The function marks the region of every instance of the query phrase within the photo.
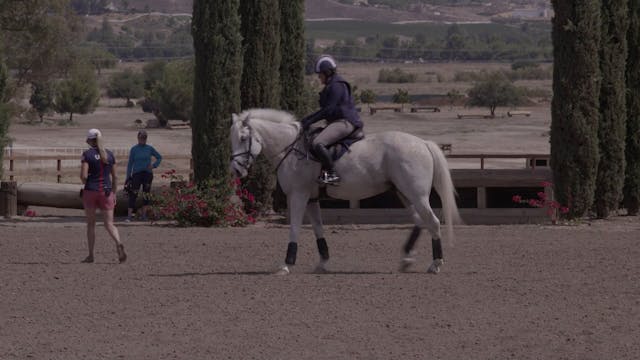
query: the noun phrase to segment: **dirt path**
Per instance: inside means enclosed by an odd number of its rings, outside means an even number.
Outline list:
[[[424,237],[419,244],[420,261],[413,274],[397,273],[400,246],[409,232],[409,227],[331,227],[326,233],[333,258],[330,274],[320,275],[310,273],[317,256],[310,229],[304,229],[297,266],[289,277],[277,277],[269,274],[285,255],[287,228],[270,224],[239,229],[179,229],[170,227],[118,224],[131,259],[125,265],[117,265],[115,251],[102,228],[98,230],[96,265],[78,264],[85,255],[85,235],[81,217],[31,219],[14,222],[0,221],[0,359],[481,359],[637,359],[640,355],[640,255],[638,218],[624,218],[575,226],[542,226],[458,227],[455,247],[446,246],[444,271],[435,277],[424,273],[430,257],[430,247]]]

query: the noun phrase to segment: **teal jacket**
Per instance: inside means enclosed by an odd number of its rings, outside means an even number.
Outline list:
[[[127,179],[131,176],[136,173],[144,171],[148,172],[152,172],[152,170],[148,168],[151,163],[151,157],[155,157],[155,161],[152,165],[153,168],[157,168],[161,164],[162,156],[151,146],[146,144],[144,145],[137,144],[131,148],[128,161],[127,168]]]

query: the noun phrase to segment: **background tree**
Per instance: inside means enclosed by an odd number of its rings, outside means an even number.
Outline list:
[[[368,89],[363,89],[360,95],[360,99],[363,104],[367,104],[370,108],[372,103],[373,104],[377,102],[377,97],[376,93],[372,90]]]
[[[463,100],[464,96],[460,91],[456,89],[452,89],[446,94],[449,104],[450,111],[462,98]]]
[[[550,136],[551,148],[551,166],[553,173],[556,194],[559,202],[569,206],[568,218],[576,218],[584,216],[593,204],[596,174],[599,159],[597,133],[598,129],[600,80],[599,55],[601,23],[600,14],[600,0],[552,0],[555,13],[553,21],[554,69],[552,111],[552,120]]]
[[[94,72],[92,66],[86,63],[83,63],[76,66],[70,73],[68,78],[60,82],[57,87],[55,99],[55,110],[60,114],[69,113],[69,123],[73,123],[73,114],[86,114],[94,111],[99,101],[99,90]]]
[[[8,81],[8,72],[3,60],[5,60],[0,52],[0,179],[3,174],[3,162],[4,148],[7,144],[8,137],[7,136],[9,125],[9,116],[8,111],[6,107],[5,100],[5,91]]]
[[[67,73],[77,58],[71,54],[69,44],[77,41],[81,28],[81,23],[68,4],[67,0],[5,0],[0,3],[0,29],[5,30],[0,33],[6,57],[7,66],[12,70],[17,87],[36,81],[41,81],[54,78]]]
[[[627,94],[627,107],[626,140],[625,157],[626,163],[624,193],[624,205],[629,215],[637,215],[640,209],[640,96],[640,0],[629,0],[629,27],[627,36],[628,48],[628,52],[626,72]]]
[[[521,103],[522,97],[518,88],[501,72],[494,72],[487,75],[485,79],[477,82],[472,88],[468,90],[468,106],[475,106],[488,107],[490,111],[491,116],[495,118],[495,111],[498,106],[514,106]]]
[[[407,89],[397,89],[396,93],[393,94],[392,98],[392,102],[394,103],[401,104],[401,108],[403,109],[405,104],[410,102],[410,97]]]
[[[36,111],[40,119],[40,121],[42,124],[44,115],[50,113],[54,108],[55,86],[53,82],[49,81],[45,81],[43,82],[38,82],[32,83],[32,93],[30,97],[29,102],[34,110]]]
[[[141,98],[144,94],[144,79],[143,75],[139,73],[135,73],[130,69],[126,69],[122,72],[116,73],[111,76],[107,89],[107,95],[112,98],[122,98],[126,99],[126,106],[129,107],[133,106],[132,98]],[[193,81],[188,82],[188,86],[192,92],[193,85]],[[192,105],[190,101],[188,105]],[[192,70],[192,66],[191,68],[188,70]]]
[[[148,93],[148,97],[153,105],[152,111],[159,121],[161,126],[166,126],[169,119],[174,119],[188,121],[192,120],[192,115],[194,100],[194,62],[190,60],[179,60],[167,64],[164,68],[162,81],[156,83]]]
[[[304,88],[305,56],[304,0],[288,0],[284,1],[279,1],[280,9],[281,58],[280,69],[280,87],[281,85],[280,105],[282,109],[293,113],[300,117],[305,116],[304,101],[304,95],[302,89]]]
[[[627,53],[626,35],[628,30],[628,6],[626,1],[602,1],[602,22],[600,56],[601,81],[600,96],[600,114],[598,134],[600,159],[597,172],[594,204],[597,217],[602,218],[608,217],[610,212],[618,209],[623,196],[625,156],[626,114],[626,94],[625,73]]]
[[[241,87],[242,108],[278,108],[280,104],[280,64],[281,60],[280,47],[280,11],[279,0],[242,0],[240,7],[242,26],[243,46],[245,50]],[[244,187],[254,194],[256,201],[256,210],[263,212],[272,207],[272,194],[275,189],[275,175],[272,167],[264,155],[260,155],[256,160],[247,178],[243,183]]]
[[[240,32],[239,0],[218,0],[214,2],[207,0],[194,0],[193,8],[192,32],[195,51],[195,72],[193,92],[194,96],[192,126],[192,156],[194,163],[194,176],[197,183],[203,183],[210,179],[225,181],[229,178],[229,131],[231,114],[240,112],[240,84],[242,69],[242,48]]]

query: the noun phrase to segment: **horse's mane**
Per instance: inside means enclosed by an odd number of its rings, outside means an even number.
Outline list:
[[[243,111],[239,116],[240,119],[252,118],[264,120],[276,123],[297,123],[296,117],[292,114],[288,112],[274,109],[261,109],[251,109]]]

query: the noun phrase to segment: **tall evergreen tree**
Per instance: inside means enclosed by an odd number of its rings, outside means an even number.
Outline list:
[[[640,99],[638,95],[640,92],[640,0],[629,0],[629,8],[630,24],[627,36],[628,48],[627,68],[626,72],[627,90],[627,101],[626,146],[625,151],[626,165],[626,169],[624,192],[624,205],[630,215],[637,215],[640,209]]]
[[[8,112],[5,105],[5,90],[9,79],[8,72],[3,59],[2,54],[0,54],[0,177],[2,177],[3,169],[3,162],[4,148],[7,142],[7,136],[9,124],[9,117]]]
[[[289,111],[295,114],[299,117],[304,116],[305,109],[304,88],[305,54],[304,0],[289,0],[280,2],[281,26],[281,49],[282,57],[280,67],[281,97],[281,106],[283,110]]]
[[[242,0],[240,7],[244,53],[244,64],[241,85],[242,109],[257,108],[278,108],[280,104],[280,77],[279,73],[281,60],[280,49],[280,13],[279,0]],[[261,154],[253,165],[248,178],[244,181],[244,186],[255,196],[257,209],[262,212],[272,208],[272,194],[275,188],[275,178],[274,171],[266,158]]]
[[[228,176],[228,161],[230,154],[229,133],[231,114],[240,112],[240,84],[242,69],[242,54],[240,30],[239,0],[218,0],[214,2],[206,0],[194,0],[193,5],[192,33],[194,42],[195,60],[194,98],[192,127],[192,156],[194,163],[194,175],[196,182],[200,183],[210,179],[225,180]]]
[[[551,136],[551,162],[557,198],[560,202],[569,206],[568,218],[577,218],[585,215],[593,203],[598,160],[598,133],[600,78],[599,60],[600,30],[600,0],[552,0],[555,13],[553,21],[554,67]]]
[[[600,159],[598,167],[594,205],[597,217],[604,218],[609,216],[610,212],[618,209],[623,196],[625,157],[626,111],[626,93],[625,72],[627,53],[626,37],[628,29],[628,11],[627,0],[602,1],[602,17],[600,56],[601,79],[600,102],[600,117],[598,134]]]

